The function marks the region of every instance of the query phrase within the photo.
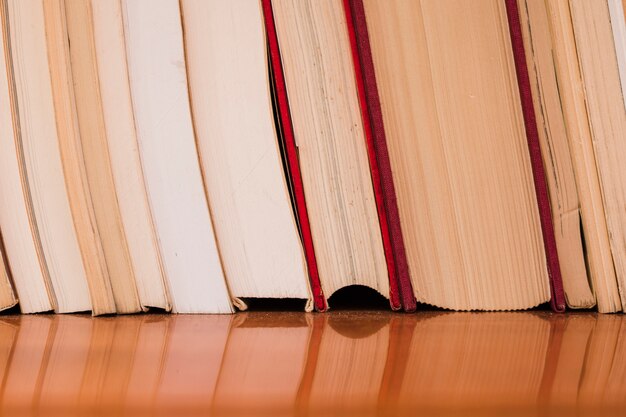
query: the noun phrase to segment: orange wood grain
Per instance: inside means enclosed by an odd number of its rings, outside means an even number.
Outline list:
[[[299,313],[244,313],[232,316],[149,315],[97,318],[84,315],[0,316],[0,411],[3,415],[36,414],[40,416],[57,415],[261,415],[401,415],[433,414],[483,415],[529,414],[562,415],[619,411],[626,407],[626,317],[588,313],[557,315],[546,312],[476,314],[470,313],[424,312],[411,315],[371,312],[334,312],[327,315]]]

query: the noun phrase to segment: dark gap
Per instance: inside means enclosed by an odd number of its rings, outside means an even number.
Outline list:
[[[581,217],[579,213],[579,224],[581,240],[582,247],[583,253],[583,257],[585,265],[586,273],[587,278],[589,287],[593,290],[592,282],[591,281],[591,273],[589,264],[588,259],[586,243],[585,238],[584,230]]]
[[[0,316],[18,315],[21,316],[21,312],[20,310],[19,303],[14,306],[10,308],[3,310],[0,312]]]
[[[416,309],[415,313],[411,313],[413,314],[417,313],[418,314],[424,312],[450,312],[453,310],[448,310],[443,308],[428,304],[417,302],[416,305]]]
[[[331,311],[359,310],[380,311],[391,311],[389,300],[374,290],[368,287],[360,285],[352,285],[343,288],[335,292],[328,300]],[[306,304],[306,300],[288,298],[284,299],[262,298],[245,298],[244,301],[248,306],[248,311],[290,311],[303,312]]]
[[[148,307],[148,310],[144,313],[147,314],[157,314],[155,315],[169,314],[169,312],[164,309],[155,307]]]
[[[350,310],[391,310],[389,300],[376,291],[368,287],[360,285],[351,285],[338,290],[327,300],[330,307],[331,311]]]
[[[305,299],[285,298],[280,299],[276,298],[244,298],[243,300],[248,306],[248,311],[285,311],[304,312],[306,303]]]
[[[533,311],[553,311],[549,302],[547,302],[542,304],[541,304],[530,310]]]
[[[276,90],[274,72],[271,60],[271,53],[268,43],[267,48],[267,60],[270,90],[271,94],[272,113],[279,146],[282,165],[290,198],[293,214],[297,224],[299,233],[300,233],[300,224],[297,211],[292,177],[289,167],[283,130],[281,120]]]

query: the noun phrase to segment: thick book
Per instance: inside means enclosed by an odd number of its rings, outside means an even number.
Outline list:
[[[532,0],[519,0],[518,9],[528,71],[529,87],[532,98],[546,181],[548,189],[556,247],[560,263],[565,298],[568,308],[590,308],[596,305],[596,299],[587,275],[584,243],[595,239],[587,231],[583,232],[580,223],[584,221],[582,213],[590,196],[583,187],[579,187],[578,183],[582,182],[576,167],[575,158],[576,152],[570,145],[572,134],[569,130],[561,93],[566,87],[559,82],[557,63],[554,57],[553,33],[550,7],[556,6]]]
[[[363,0],[362,5],[369,43],[376,81],[411,282],[417,301],[455,310],[502,310],[530,308],[551,300],[550,276],[558,278],[552,270],[552,259],[547,257],[542,232],[551,212],[538,211],[538,200],[543,204],[544,193],[538,198],[529,147],[510,37],[505,3],[500,1],[458,1],[453,8],[449,2],[416,1],[412,2]],[[561,310],[562,299],[553,296]],[[360,65],[365,62],[361,51]]]
[[[286,154],[287,163],[298,221],[301,238],[303,242],[304,250],[315,309],[324,312],[327,308],[327,302],[321,286],[306,203],[302,178],[298,157],[298,152],[293,131],[285,82],[273,13],[271,0],[262,0],[262,5],[268,44],[270,63],[273,77],[276,105],[279,114],[282,137]]]
[[[16,120],[12,117],[11,104],[12,91],[7,63],[6,30],[0,30],[0,116],[0,228],[4,245],[11,248],[10,252],[3,252],[3,264],[0,269],[10,264],[15,293],[18,298],[24,298],[20,306],[23,312],[35,312],[51,310],[52,304],[46,289],[47,272],[40,260],[39,254],[41,250],[40,241],[32,231],[29,215],[29,206],[25,196],[25,187],[20,174],[17,147],[20,143],[15,140],[17,131]],[[0,290],[0,297],[5,300],[3,304],[10,304],[11,292]],[[6,9],[2,7],[0,12],[3,22],[6,18]],[[9,285],[8,273],[4,286]]]
[[[128,250],[140,303],[142,307],[155,307],[167,310],[171,308],[159,245],[154,227],[154,220],[148,200],[139,151],[130,90],[122,9],[122,3],[117,1],[91,1],[91,17],[93,21],[93,52],[98,63],[97,68],[98,76],[94,84],[99,85],[102,113],[106,135],[108,152],[121,221],[120,227],[123,231],[127,242]]]
[[[323,312],[327,307],[326,298],[342,287],[355,284],[371,287],[389,299],[393,309],[401,308],[389,233],[383,205],[381,186],[371,141],[365,140],[370,131],[362,118],[354,73],[350,70],[352,59],[346,18],[340,2],[293,4],[281,1],[263,1],[263,7],[277,107],[299,223],[305,251],[316,309]],[[304,56],[296,54],[300,48],[323,50],[327,52]],[[319,73],[297,71],[303,65],[309,68],[321,68]]]
[[[305,259],[283,165],[273,111],[266,39],[260,2],[233,2],[194,0],[182,0],[181,4],[185,57],[192,117],[199,160],[221,260],[230,294],[240,309],[247,298],[280,298],[311,299]]]
[[[528,146],[531,162],[535,189],[539,211],[544,246],[550,282],[551,296],[550,302],[553,310],[559,312],[563,312],[566,306],[558,252],[555,236],[546,177],[542,157],[541,148],[534,107],[531,86],[525,52],[517,0],[506,0],[507,15],[520,96]]]
[[[122,8],[129,80],[137,138],[148,200],[151,208],[173,313],[232,313],[232,305],[218,249],[209,206],[205,193],[203,174],[199,159],[190,104],[184,48],[184,37],[179,2],[174,0],[161,1],[157,3],[127,0]]]
[[[113,175],[107,138],[107,126],[105,122],[101,92],[106,86],[100,84],[98,68],[105,65],[97,60],[97,53],[94,28],[94,19],[90,2],[65,2],[65,13],[69,51],[68,57],[72,75],[76,118],[80,135],[80,141],[85,165],[84,178],[88,185],[89,195],[93,203],[95,218],[94,225],[99,233],[105,261],[109,276],[117,313],[133,313],[142,311],[130,252],[122,220],[120,206]]]
[[[391,289],[390,300],[393,308],[398,309],[395,305],[397,299],[391,294],[398,293],[400,303],[405,311],[412,311],[416,309],[416,302],[412,287],[401,226],[396,194],[385,134],[384,125],[369,41],[362,0],[344,0],[343,4],[351,43],[353,60],[361,109],[368,147],[368,151],[383,240],[385,247]]]
[[[91,310],[94,315],[116,313],[116,307],[99,231],[95,222],[95,208],[89,192],[89,184],[86,178],[85,163],[81,145],[81,139],[77,117],[70,58],[69,41],[64,2],[60,0],[52,0],[44,3],[45,35],[48,52],[48,61],[58,140],[58,146],[62,162],[69,205],[79,248],[85,271],[85,285],[87,285],[91,303]]]
[[[574,171],[579,198],[581,231],[584,237],[586,269],[599,312],[613,312],[621,310],[617,280],[617,273],[611,251],[607,221],[605,217],[605,202],[599,176],[599,167],[595,157],[594,140],[595,135],[592,127],[583,77],[583,72],[580,62],[580,34],[576,36],[571,8],[569,1],[544,2],[548,23],[542,23],[550,27],[549,64],[552,68],[542,72],[539,78],[545,80],[553,71],[558,87],[558,107],[564,123]],[[528,10],[533,42],[531,51],[538,51],[547,47],[541,46],[543,35],[536,28],[537,4],[533,4]],[[572,262],[567,258],[562,258],[564,264]],[[566,285],[565,290],[569,302],[568,289]],[[543,88],[544,96],[547,90]]]
[[[378,177],[383,184],[382,191],[385,204],[385,213],[391,233],[397,280],[400,284],[403,304],[405,309],[415,309],[415,302],[412,293],[408,264],[406,256],[389,153],[386,142],[384,122],[376,80],[376,76],[368,32],[363,0],[344,0],[344,6],[352,41],[354,64],[364,120],[366,126],[367,136],[375,155],[372,163],[373,179]],[[554,232],[545,182],[545,173],[538,146],[537,128],[534,119],[532,103],[524,95],[522,103],[537,195],[542,223],[543,233],[552,291],[552,305],[555,310],[562,311],[564,307],[564,302],[558,258],[554,241]],[[526,64],[523,60],[524,46],[518,33],[520,29],[519,19],[512,21],[510,13],[509,26],[511,30],[516,67],[518,68],[518,81],[522,94],[530,94],[530,85],[527,72],[519,71],[524,69]],[[506,5],[511,11],[514,6],[510,3]],[[386,223],[381,217],[381,226]],[[580,260],[582,261],[582,250]]]
[[[10,106],[4,107],[11,112],[13,132],[2,132],[13,137],[18,170],[23,192],[22,196],[42,274],[32,277],[21,274],[21,265],[17,265],[14,277],[23,312],[37,312],[53,309],[57,312],[73,312],[91,309],[83,262],[69,202],[61,152],[58,145],[61,134],[57,129],[52,76],[49,66],[45,6],[42,2],[24,1],[8,1],[2,3],[3,45]],[[10,256],[20,250],[14,246],[15,239],[9,235],[12,231],[7,229],[7,243]],[[36,277],[43,275],[43,282],[36,283]]]
[[[570,0],[571,23],[578,57],[578,63],[581,75],[580,80],[586,106],[588,120],[582,120],[588,123],[593,151],[591,155],[595,160],[597,177],[599,181],[610,247],[617,284],[612,281],[607,289],[598,288],[604,292],[604,299],[611,297],[611,305],[604,307],[604,311],[621,311],[626,303],[626,217],[623,210],[626,205],[626,142],[624,138],[626,134],[626,103],[620,75],[624,54],[623,40],[616,43],[613,29],[619,29],[618,21],[624,19],[620,13],[610,12],[616,7],[610,7],[607,1],[592,2],[577,0]]]

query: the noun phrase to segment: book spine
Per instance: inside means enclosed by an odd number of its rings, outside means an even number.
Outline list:
[[[401,226],[396,195],[381,109],[363,4],[362,0],[343,0],[344,8],[352,51],[352,55],[366,140],[372,179],[389,276],[390,290],[390,302],[392,309],[397,310],[402,308],[406,311],[415,311],[416,303],[412,287]]]
[[[292,177],[293,189],[301,234],[315,308],[319,311],[327,311],[327,303],[321,287],[308,215],[302,179],[300,170],[297,146],[295,141],[292,123],[289,110],[289,105],[277,36],[273,14],[271,0],[262,0],[262,7],[270,56],[274,77],[277,101],[288,165]]]
[[[565,298],[554,231],[546,179],[541,152],[530,81],[523,40],[517,0],[505,0],[508,23],[523,114],[525,128],[532,167],[534,183],[539,212],[551,291],[551,307],[556,312],[565,312]]]

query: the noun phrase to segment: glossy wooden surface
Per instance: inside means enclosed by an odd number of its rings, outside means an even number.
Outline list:
[[[297,313],[244,313],[233,316],[144,315],[103,318],[53,315],[0,317],[0,415],[202,415],[360,415],[614,415],[626,412],[626,322],[623,315],[524,313],[424,313],[409,315],[380,312],[336,312],[324,315]]]

